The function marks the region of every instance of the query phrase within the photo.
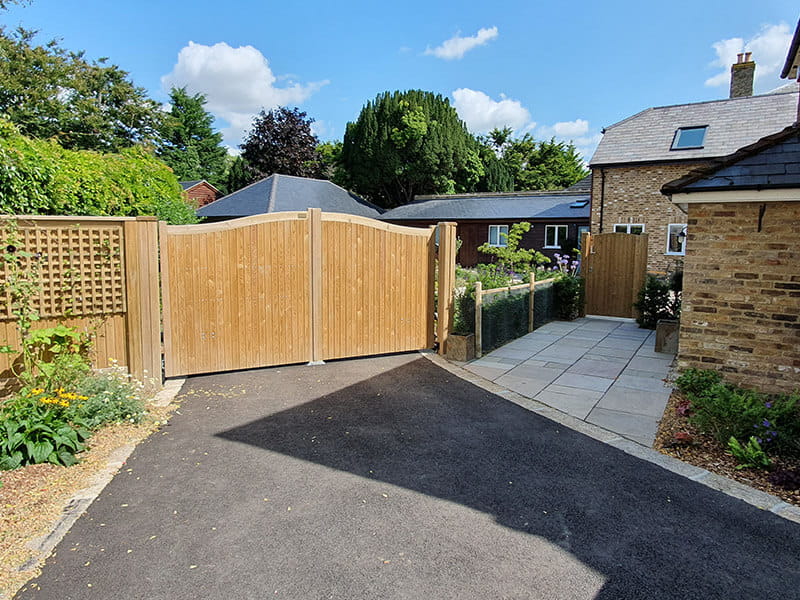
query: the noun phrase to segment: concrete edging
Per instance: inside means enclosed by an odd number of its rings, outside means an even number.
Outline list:
[[[80,490],[69,499],[61,515],[48,533],[29,542],[28,547],[37,553],[16,569],[20,571],[28,571],[33,569],[49,557],[53,550],[75,523],[99,495],[125,463],[135,448],[136,444],[129,444],[119,448],[110,455],[103,469],[92,477],[90,485]],[[161,390],[149,401],[157,407],[166,407],[174,400],[184,383],[185,379],[167,380]],[[0,600],[5,600],[13,596],[1,596]]]
[[[494,394],[498,395],[526,409],[541,415],[564,426],[684,477],[688,478],[713,489],[794,522],[800,523],[800,508],[792,505],[775,496],[699,467],[688,464],[598,426],[581,420],[534,400],[523,396],[449,362],[445,359],[432,352],[421,351],[420,354],[438,366],[466,381]]]

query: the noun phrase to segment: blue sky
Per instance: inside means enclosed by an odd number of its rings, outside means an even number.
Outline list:
[[[448,96],[474,134],[505,124],[538,137],[573,140],[588,160],[603,128],[648,107],[723,98],[728,96],[728,71],[737,51],[752,50],[757,64],[756,93],[784,84],[777,75],[798,19],[798,3],[786,0],[673,1],[666,3],[614,0],[599,2],[547,2],[500,0],[493,2],[359,2],[183,1],[33,0],[32,4],[0,14],[2,25],[39,29],[41,42],[57,36],[67,49],[85,50],[88,58],[109,57],[158,100],[166,103],[172,83],[204,94],[229,147],[236,147],[257,110],[281,105],[298,106],[316,120],[315,130],[321,139],[342,139],[346,122],[354,120],[363,104],[385,90],[421,88]]]

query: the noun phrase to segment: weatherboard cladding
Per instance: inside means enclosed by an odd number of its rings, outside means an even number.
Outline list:
[[[267,213],[293,211],[304,211],[309,208],[319,208],[326,212],[344,213],[373,218],[379,218],[380,209],[329,181],[275,174],[250,185],[201,208],[197,212],[198,216],[209,218],[234,218]]]
[[[589,201],[590,194],[570,194],[501,196],[458,196],[420,200],[392,209],[381,216],[381,220],[394,221],[450,221],[483,220],[568,219],[588,219],[590,215]],[[579,208],[570,208],[570,205],[581,199],[587,203]]]
[[[797,83],[789,91],[782,88],[775,93],[707,102],[650,108],[607,128],[590,163],[592,167],[607,165],[669,161],[694,161],[727,155],[771,133],[781,130],[796,120],[798,101]],[[707,126],[703,149],[670,150],[677,128]]]

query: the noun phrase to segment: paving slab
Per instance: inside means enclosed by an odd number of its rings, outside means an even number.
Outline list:
[[[624,387],[614,383],[597,403],[597,408],[619,411],[647,416],[659,420],[663,414],[671,393],[669,389],[644,391]]]
[[[672,361],[668,359],[653,358],[637,356],[634,356],[631,360],[629,366],[631,369],[668,374]]]
[[[522,377],[513,375],[509,372],[495,379],[495,383],[503,386],[528,398],[533,398],[546,387],[550,384],[551,379],[535,379],[531,377]]]
[[[595,407],[585,419],[589,422],[619,433],[629,439],[649,447],[654,439],[659,419],[653,417]]]
[[[598,377],[573,373],[568,371],[563,374],[554,380],[554,384],[566,387],[575,388],[599,392],[604,392],[613,384],[614,380],[610,378]]]
[[[625,367],[627,363],[623,362],[603,360],[592,360],[585,357],[580,359],[567,370],[568,373],[573,373],[596,376],[604,378],[615,379],[622,371]]]
[[[556,385],[549,385],[535,396],[535,399],[570,415],[582,420],[586,418],[602,395],[600,392],[593,392],[585,390],[578,390]]]

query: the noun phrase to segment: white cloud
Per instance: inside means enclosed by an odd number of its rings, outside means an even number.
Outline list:
[[[586,135],[589,130],[589,121],[581,119],[577,119],[573,121],[558,122],[551,126],[541,126],[537,132],[539,136],[546,138],[555,137],[570,140]]]
[[[170,73],[161,78],[163,89],[168,90],[172,87],[186,87],[189,93],[203,93],[207,99],[206,108],[217,117],[227,122],[229,126],[221,129],[227,145],[235,146],[239,143],[244,132],[250,127],[253,117],[262,109],[269,110],[278,106],[299,105],[329,81],[302,84],[290,81],[282,87],[276,87],[275,82],[287,76],[275,76],[266,57],[252,45],[234,48],[223,42],[208,46],[191,42],[179,51],[177,62]]]
[[[535,125],[531,120],[530,112],[518,101],[507,98],[501,94],[501,99],[497,102],[483,92],[465,88],[461,88],[451,92],[454,99],[453,106],[470,131],[477,134],[486,133],[495,128],[511,127],[515,131],[532,129]]]
[[[429,46],[424,53],[426,55],[432,55],[445,60],[461,59],[466,52],[478,46],[481,46],[498,37],[498,27],[492,27],[490,28],[480,28],[475,36],[462,37],[458,34],[449,39],[444,41],[440,46],[432,49]]]
[[[706,80],[705,85],[711,87],[728,86],[730,81],[730,66],[737,61],[737,54],[744,52],[753,52],[752,59],[756,62],[755,83],[756,92],[768,90],[778,86],[777,75],[784,62],[787,50],[791,42],[792,32],[787,24],[783,23],[776,25],[763,25],[758,33],[747,41],[742,38],[733,38],[717,41],[712,46],[718,56],[710,65],[724,69]]]

